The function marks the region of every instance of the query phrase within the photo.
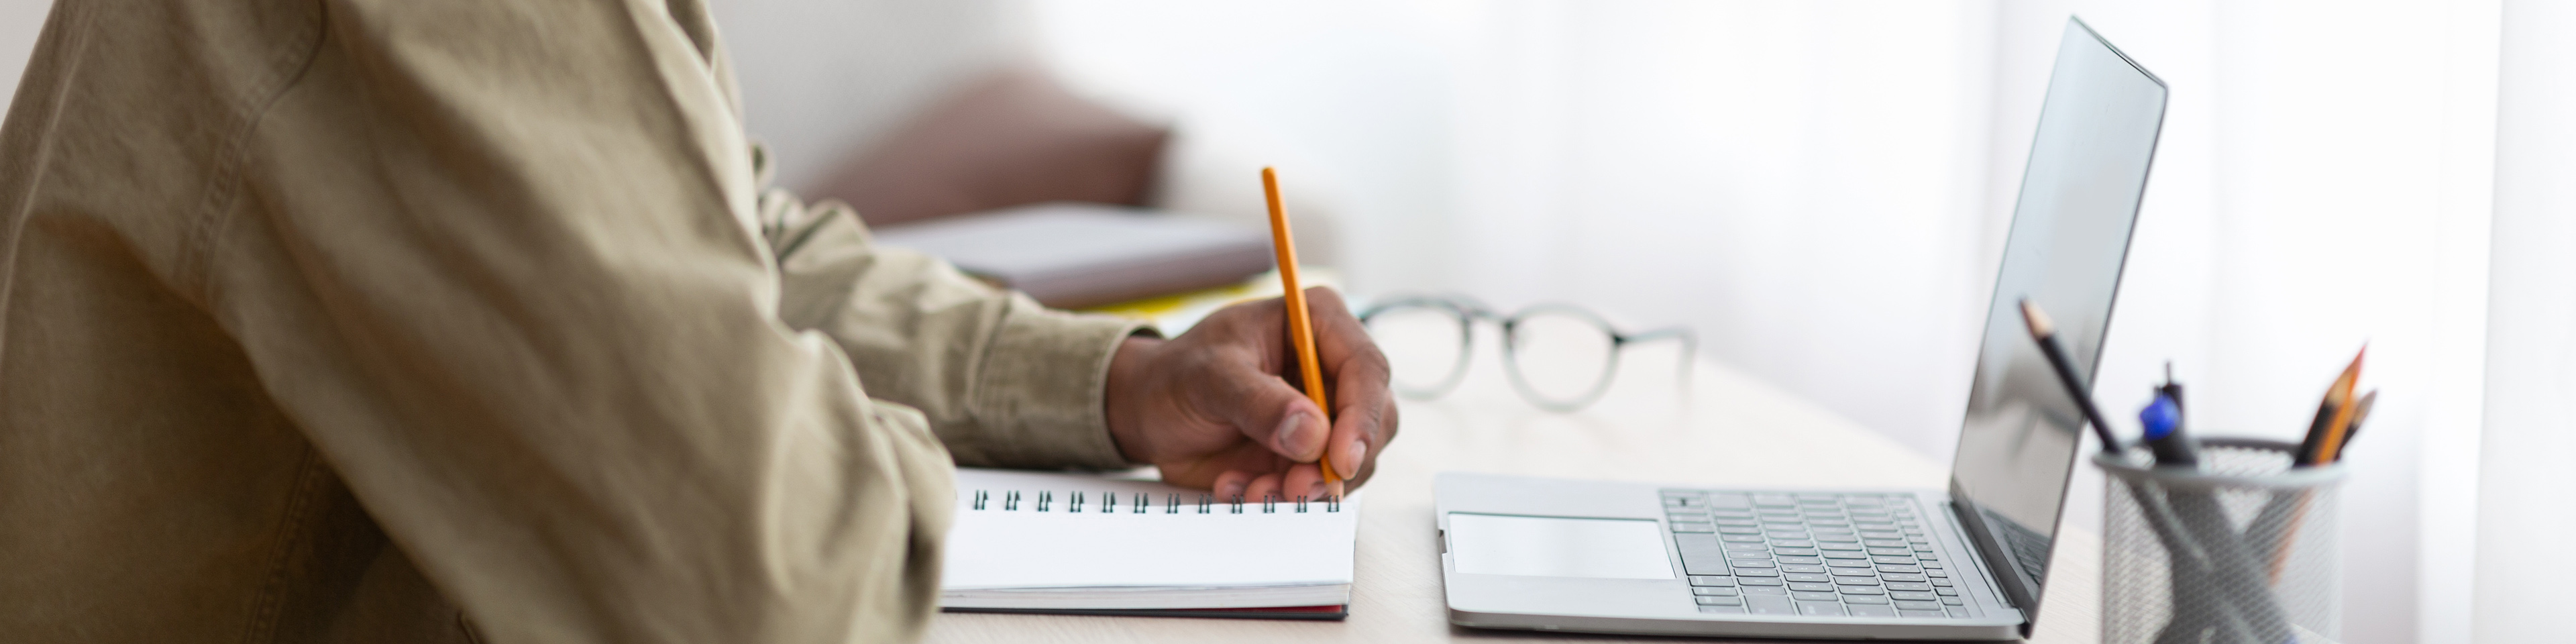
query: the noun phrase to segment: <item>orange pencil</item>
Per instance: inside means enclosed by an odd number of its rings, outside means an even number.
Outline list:
[[[2339,460],[2339,454],[2356,407],[2352,395],[2366,350],[2366,346],[2362,352],[2357,354],[2347,369],[2338,379],[2334,386],[2334,397],[2344,401],[2332,416],[2325,439],[2320,445],[2315,460],[2319,463],[2332,463]]]
[[[2350,394],[2356,383],[2361,365],[2362,354],[2357,354],[2354,360],[2329,387],[2298,450],[2294,455],[2294,464],[2298,467],[2307,467],[2332,462],[2322,458],[2328,451],[2327,445],[2336,432],[2336,425],[2346,421],[2338,417],[2353,404]]]
[[[1332,409],[1327,400],[1308,306],[1298,279],[1296,253],[1273,167],[1264,167],[1262,174],[1278,268],[1285,291],[1284,296],[1291,336],[1301,367],[1305,392],[1326,416],[1328,431],[1327,445],[1317,461],[1330,497],[1341,497],[1345,491],[1344,483],[1329,461],[1329,430],[1332,418]]]
[[[2321,466],[2337,462],[2359,405],[2352,397],[2366,352],[2366,344],[2329,388],[2309,432],[2294,459],[2295,467]],[[2294,539],[2303,524],[2313,496],[2305,491],[2298,494],[2295,507],[2291,511],[2287,528],[2273,545],[2274,553],[2268,567],[2268,577],[2277,583],[2291,551],[2283,545]]]

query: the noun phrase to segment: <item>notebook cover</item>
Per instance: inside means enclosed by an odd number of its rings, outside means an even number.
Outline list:
[[[942,608],[943,612],[966,613],[1001,613],[1110,616],[1227,618],[1236,619],[1272,619],[1338,621],[1345,619],[1348,614],[1347,605],[1305,606],[1245,608],[1155,609],[1012,609],[990,608]]]
[[[1204,493],[1154,482],[1052,472],[958,468],[956,519],[950,532],[942,579],[943,593],[992,596],[943,598],[944,610],[970,612],[1339,620],[1349,604],[1359,494],[1336,504],[1277,502],[1215,503]],[[1102,557],[1085,555],[1139,546],[1154,556]],[[1185,503],[1183,493],[1201,498]]]

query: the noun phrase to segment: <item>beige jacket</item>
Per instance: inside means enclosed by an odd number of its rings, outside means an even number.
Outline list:
[[[1043,467],[1124,465],[1101,420],[1105,365],[1131,322],[1065,315],[978,285],[931,258],[873,246],[852,214],[763,189],[716,31],[697,0],[62,0],[50,17],[0,135],[0,639],[9,642],[784,642],[896,641],[916,638],[933,608],[956,463]]]

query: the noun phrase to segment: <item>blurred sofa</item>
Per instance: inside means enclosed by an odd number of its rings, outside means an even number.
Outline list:
[[[779,182],[810,198],[837,197],[851,202],[873,226],[899,226],[937,217],[1046,201],[1090,201],[1138,206],[1170,216],[1257,226],[1267,221],[1257,171],[1272,160],[1244,138],[1194,127],[1190,114],[1167,114],[1107,100],[1056,73],[1036,44],[1037,14],[1027,3],[1008,0],[739,0],[713,5],[743,93],[748,129],[777,159]],[[1292,172],[1286,203],[1293,214],[1302,262],[1331,266],[1342,250],[1334,187]]]

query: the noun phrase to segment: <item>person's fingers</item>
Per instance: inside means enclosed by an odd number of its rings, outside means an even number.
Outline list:
[[[1240,470],[1229,470],[1216,477],[1211,489],[1219,499],[1227,499],[1240,497],[1248,491],[1249,484],[1254,478],[1253,474]]]
[[[1361,426],[1376,425],[1374,409],[1346,409],[1346,418],[1337,423],[1334,433],[1335,439],[1330,449],[1329,461],[1336,471],[1336,475],[1345,480],[1356,480],[1363,465],[1367,464],[1372,451],[1367,446],[1367,436],[1370,432]]]
[[[1376,447],[1383,444],[1394,404],[1381,369],[1345,363],[1335,379],[1342,399],[1334,401],[1337,409],[1327,453],[1339,476],[1346,479],[1357,478],[1361,468],[1375,452]]]
[[[1362,467],[1358,474],[1351,479],[1351,485],[1355,487],[1371,479],[1378,459],[1395,438],[1399,427],[1398,408],[1391,399],[1380,407],[1380,414],[1374,439],[1367,444],[1367,454],[1362,460]]]
[[[1265,498],[1277,495],[1281,492],[1281,475],[1277,473],[1267,473],[1253,478],[1242,497],[1247,502],[1257,502]]]
[[[1319,360],[1327,369],[1336,414],[1326,451],[1337,475],[1356,482],[1390,435],[1393,405],[1388,364],[1361,323],[1349,311],[1337,292],[1319,287],[1307,292],[1317,337]]]
[[[1306,290],[1311,322],[1316,334],[1316,342],[1320,363],[1329,366],[1356,359],[1374,360],[1382,369],[1384,360],[1365,328],[1349,309],[1339,294],[1332,289],[1318,286]]]
[[[1291,499],[1302,497],[1313,499],[1322,499],[1326,493],[1321,471],[1317,466],[1306,464],[1292,464],[1282,476],[1282,496]]]

